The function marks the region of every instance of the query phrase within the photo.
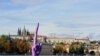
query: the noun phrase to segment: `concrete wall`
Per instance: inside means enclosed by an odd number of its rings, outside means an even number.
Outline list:
[[[52,55],[53,54],[52,49],[52,45],[48,44],[43,44],[42,47],[41,55]]]

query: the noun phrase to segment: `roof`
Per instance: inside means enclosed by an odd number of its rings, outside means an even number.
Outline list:
[[[38,38],[46,38],[47,36],[42,35],[38,35]],[[24,37],[33,37],[34,35],[35,34],[31,34],[29,35],[25,35]],[[9,36],[16,37],[23,37],[23,36],[24,35],[18,36],[20,35],[11,35]]]
[[[46,38],[55,39],[74,39],[76,38],[70,37],[48,37]]]
[[[43,35],[38,35],[39,38],[43,38],[48,37]],[[31,36],[31,37],[35,35],[33,34],[28,35]]]

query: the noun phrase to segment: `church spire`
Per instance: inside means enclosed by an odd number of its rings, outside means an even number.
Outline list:
[[[21,35],[21,28],[18,28],[18,30],[17,35]]]
[[[27,35],[27,32],[25,26],[24,27],[24,28],[22,32],[22,35]]]

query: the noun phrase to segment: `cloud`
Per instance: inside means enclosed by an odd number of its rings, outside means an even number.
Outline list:
[[[38,5],[46,1],[47,0],[11,0],[13,4],[20,4],[33,6],[34,5]]]
[[[40,22],[40,27],[39,34],[48,35],[51,33],[54,33],[59,35],[60,34],[62,35],[73,36],[73,34],[75,34],[74,36],[87,36],[91,33],[94,33],[99,34],[100,22],[98,21],[100,21],[99,17],[100,19],[99,2],[100,4],[99,0],[94,1],[88,0],[10,0],[12,1],[2,2],[0,5],[3,7],[0,7],[0,13],[1,11],[0,16],[0,31],[4,33],[10,32],[15,33],[15,32],[19,26],[20,27],[23,28],[24,24],[32,33],[36,26],[37,21],[38,22]]]

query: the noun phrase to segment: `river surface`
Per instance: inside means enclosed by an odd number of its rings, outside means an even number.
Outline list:
[[[98,56],[96,55],[38,55],[41,56]],[[1,56],[33,56],[31,55],[0,55]]]

